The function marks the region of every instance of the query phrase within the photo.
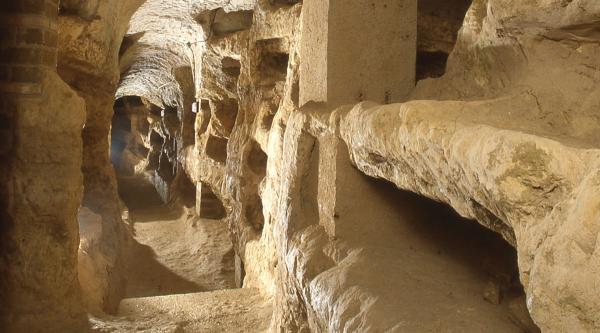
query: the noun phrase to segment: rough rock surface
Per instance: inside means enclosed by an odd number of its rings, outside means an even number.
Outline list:
[[[429,102],[412,102],[399,106],[395,105],[369,108],[362,105],[355,108],[344,119],[341,132],[349,145],[354,161],[360,169],[372,176],[388,179],[398,186],[449,204],[464,216],[476,219],[485,226],[500,233],[518,249],[520,276],[528,295],[527,304],[536,321],[543,329],[559,331],[575,327],[583,331],[594,331],[597,319],[591,310],[596,307],[597,297],[584,295],[578,290],[596,290],[594,256],[597,234],[593,226],[598,217],[597,203],[586,198],[594,186],[599,155],[599,151],[573,148],[555,141],[523,133],[498,129],[486,125],[459,122],[450,110],[452,102],[441,102],[444,106]],[[578,271],[576,284],[568,272]],[[466,107],[459,106],[461,117],[466,114]],[[441,107],[445,111],[441,114],[436,107]]]
[[[10,331],[68,331],[85,321],[84,310],[94,314],[90,328],[101,332],[142,330],[160,332],[233,331],[349,332],[358,331],[594,332],[600,330],[599,270],[600,100],[600,4],[594,0],[377,0],[351,3],[340,0],[162,0],[94,1],[16,0],[0,6],[2,37],[0,45],[0,158],[1,275],[1,325]],[[136,194],[128,196],[126,186],[141,180],[154,196],[149,210]],[[44,22],[41,40],[17,33],[23,27],[37,32],[36,18]],[[384,23],[396,11],[403,16],[392,28]],[[358,14],[365,22],[339,23]],[[236,285],[240,289],[197,293]],[[367,42],[373,34],[380,37],[371,49]],[[117,318],[100,314],[120,308]],[[224,221],[201,224],[207,216]],[[182,210],[164,215],[164,206]],[[367,20],[374,26],[359,31]],[[118,201],[117,187],[127,207]]]
[[[368,175],[389,180],[397,186],[447,204],[463,216],[471,218],[502,235],[519,253],[519,275],[527,293],[527,306],[537,324],[546,331],[562,331],[574,328],[584,331],[597,330],[597,297],[582,290],[594,290],[596,209],[593,200],[581,208],[584,196],[593,194],[593,170],[597,167],[595,127],[597,59],[591,56],[597,49],[595,5],[588,3],[526,2],[473,1],[466,15],[455,46],[423,42],[421,50],[451,52],[443,78],[420,80],[408,103],[385,106],[365,104],[331,113],[325,106],[300,107],[294,103],[297,75],[297,33],[284,28],[274,35],[285,36],[289,60],[282,91],[274,95],[283,97],[270,112],[259,90],[251,87],[266,70],[252,76],[253,58],[245,58],[243,50],[232,53],[242,35],[210,42],[203,65],[201,98],[208,95],[208,117],[215,117],[214,99],[238,98],[241,111],[228,142],[225,176],[205,162],[202,145],[195,144],[201,159],[188,155],[189,168],[221,192],[229,208],[236,247],[245,265],[245,283],[275,294],[278,302],[272,328],[327,330],[339,330],[371,326],[383,312],[365,310],[371,298],[348,295],[345,303],[335,293],[339,280],[327,280],[325,272],[342,262],[333,245],[316,245],[352,238],[338,214],[336,194],[325,195],[344,186],[329,181],[337,176],[335,167],[323,162],[310,166],[312,148],[333,159],[337,146],[331,142],[342,138],[347,144],[352,163]],[[246,207],[252,207],[253,185],[244,172],[245,164],[238,151],[251,151],[254,140],[267,156],[265,178],[258,187],[264,220],[260,239],[242,222],[250,220]],[[287,10],[260,2],[255,9],[255,21],[249,32],[250,45],[261,46],[253,36],[273,35],[279,26],[268,19]],[[240,60],[237,96],[218,67],[226,57]],[[446,42],[454,42],[455,21],[429,33],[443,35]],[[261,114],[275,114],[267,134],[261,128]],[[309,185],[311,168],[316,168],[318,185]],[[398,318],[378,323],[388,329],[399,323]],[[217,128],[206,130],[197,117],[197,130],[219,133]],[[578,271],[578,282],[561,274]],[[269,40],[278,53],[280,42]],[[262,33],[261,26],[268,26],[271,33]],[[361,261],[352,257],[350,267]],[[360,306],[361,311],[342,310]],[[319,204],[307,202],[317,196]]]
[[[86,304],[94,311],[114,311],[123,292],[124,284],[122,273],[122,252],[127,243],[129,236],[122,223],[117,194],[117,185],[108,153],[110,145],[109,136],[113,111],[112,107],[119,78],[118,64],[119,60],[118,55],[121,39],[125,35],[130,17],[143,1],[139,0],[125,1],[61,1],[58,21],[59,35],[58,73],[85,101],[86,120],[82,133],[84,147],[82,169],[84,177],[84,195],[81,204],[102,218],[102,232],[93,247],[88,247],[85,253],[98,259],[95,264],[95,272],[86,274],[89,283],[82,284]]]
[[[119,308],[119,318],[95,318],[91,320],[93,332],[110,332],[123,333],[137,331],[157,333],[200,332],[233,332],[237,333],[250,332],[255,333],[267,331],[272,310],[270,303],[265,301],[257,290],[246,288],[242,289],[225,290],[201,293],[152,297],[123,300]]]

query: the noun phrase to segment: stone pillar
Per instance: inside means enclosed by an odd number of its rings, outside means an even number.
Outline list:
[[[56,74],[58,0],[3,0],[0,5],[0,253],[0,332],[72,331],[75,326],[85,323],[85,317],[79,302],[79,286],[77,278],[77,250],[79,238],[76,217],[82,193],[81,159],[82,150],[81,131],[84,119],[84,103]]]
[[[403,101],[413,88],[415,80],[417,0],[303,0],[302,22],[300,80],[300,106],[310,101],[325,102],[331,107],[368,100],[380,103],[391,103]]]

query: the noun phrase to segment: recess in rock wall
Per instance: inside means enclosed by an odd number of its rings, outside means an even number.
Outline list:
[[[449,207],[415,194],[399,190],[391,183],[366,176],[353,166],[346,145],[335,140],[322,140],[313,149],[309,160],[304,153],[304,161],[300,204],[302,209],[294,221],[296,230],[319,220],[331,237],[335,237],[337,244],[349,244],[348,253],[360,248],[358,257],[343,259],[344,265],[339,264],[328,272],[332,279],[328,282],[334,289],[345,290],[350,287],[368,291],[374,297],[381,312],[382,320],[378,323],[382,328],[395,326],[401,321],[408,332],[438,331],[439,325],[426,319],[435,316],[444,318],[444,327],[455,327],[464,332],[488,331],[483,327],[493,327],[496,332],[536,332],[527,314],[522,286],[519,281],[516,251],[499,235],[472,221],[464,220]],[[338,278],[336,273],[349,277],[346,281]],[[352,276],[361,276],[353,281]],[[329,250],[334,253],[339,249]]]
[[[463,22],[464,18],[472,0],[452,0],[448,1],[436,0],[419,0],[418,5],[417,32],[417,50],[416,73],[416,81],[428,78],[436,78],[441,76],[445,73],[448,56],[452,51],[456,42],[458,34]]]
[[[261,103],[259,107],[259,124],[261,129],[265,131],[270,130],[275,116],[279,108],[283,93],[286,78],[289,59],[287,40],[283,38],[274,38],[256,41],[256,47],[259,51],[260,56],[255,70],[258,80],[257,84],[260,88],[261,98]]]
[[[226,12],[221,8],[215,10],[211,19],[212,20],[211,29],[213,35],[217,37],[222,37],[229,34],[249,29],[252,25],[253,21],[253,10],[247,10],[230,12]]]
[[[268,160],[267,154],[262,150],[260,146],[255,140],[251,140],[246,148],[245,158],[247,167],[251,173],[245,173],[244,177],[247,179],[247,186],[246,190],[250,192],[250,197],[247,201],[245,207],[245,216],[248,223],[257,231],[261,231],[264,224],[264,220],[262,200],[260,196],[259,189],[261,183],[266,175],[266,171]]]
[[[218,137],[213,135],[209,135],[206,145],[205,152],[208,157],[217,162],[225,164],[227,157],[227,149],[228,139]]]
[[[262,150],[260,146],[256,141],[252,140],[248,152],[247,156],[247,160],[248,166],[253,173],[261,180],[265,177],[266,173],[268,158],[267,154]]]
[[[226,213],[225,209],[221,201],[214,193],[208,184],[199,181],[196,185],[196,211],[198,216],[202,218],[211,219],[221,219],[225,217]]]
[[[259,232],[262,231],[264,224],[264,220],[263,207],[262,200],[258,194],[247,200],[248,202],[245,208],[245,217],[247,222],[253,227],[255,231]]]
[[[235,78],[237,80],[241,72],[241,64],[239,60],[231,57],[224,57],[221,61],[221,67],[224,73]]]
[[[259,113],[261,118],[260,125],[262,130],[267,131],[271,129],[274,118],[278,109],[278,105],[271,100],[262,101],[260,106]]]
[[[237,99],[228,99],[217,101],[213,103],[214,110],[212,120],[212,129],[220,136],[228,138],[232,131],[234,127],[236,120],[239,108]]]
[[[260,84],[263,86],[267,86],[275,84],[278,81],[284,81],[286,77],[289,58],[289,54],[282,52],[266,52],[262,54],[262,56],[259,65],[258,71],[260,74]]]
[[[272,6],[281,7],[291,6],[302,2],[302,0],[269,0],[269,2]]]

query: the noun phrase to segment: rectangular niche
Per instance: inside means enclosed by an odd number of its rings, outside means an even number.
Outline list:
[[[229,137],[235,125],[236,120],[239,108],[238,101],[235,99],[228,98],[226,99],[214,102],[213,106],[214,110],[213,115],[212,129],[220,136],[225,137]]]
[[[211,29],[214,36],[221,37],[237,32],[249,29],[253,23],[253,10],[246,10],[230,12],[225,12],[223,8],[218,8],[213,15]]]
[[[224,57],[221,61],[221,66],[222,70],[225,74],[234,78],[237,80],[241,72],[241,64],[239,60],[231,57]]]
[[[256,46],[260,51],[260,57],[257,70],[256,70],[260,78],[260,86],[272,86],[281,81],[285,81],[287,74],[287,70],[289,59],[287,39],[281,38],[260,40],[256,42]]]
[[[212,135],[210,135],[207,141],[206,146],[205,152],[208,157],[217,162],[222,163],[226,163],[227,155],[227,149],[228,139],[219,137]]]

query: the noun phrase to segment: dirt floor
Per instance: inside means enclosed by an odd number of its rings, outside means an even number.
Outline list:
[[[272,312],[270,302],[264,300],[258,291],[250,289],[234,289],[233,251],[226,224],[221,220],[201,219],[193,215],[189,209],[172,204],[164,204],[152,186],[137,178],[120,179],[120,195],[129,209],[129,219],[133,226],[134,240],[128,258],[126,298],[121,303],[117,317],[89,318],[92,330],[98,332],[151,332],[155,333],[182,332],[261,332],[267,330]]]

